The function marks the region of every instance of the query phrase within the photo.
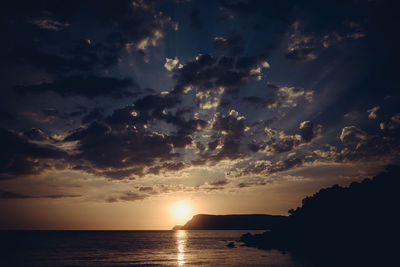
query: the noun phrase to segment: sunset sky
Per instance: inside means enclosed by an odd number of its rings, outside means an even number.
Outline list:
[[[398,164],[400,151],[399,30],[399,16],[396,1],[358,0],[297,1],[293,0],[241,0],[197,1],[193,0],[67,1],[5,1],[0,10],[1,43],[0,157],[0,229],[169,229],[199,213],[219,214],[262,213],[287,215],[287,210],[301,205],[301,199],[324,187],[337,183],[344,185],[376,174],[390,164]],[[179,215],[176,204],[188,210]]]

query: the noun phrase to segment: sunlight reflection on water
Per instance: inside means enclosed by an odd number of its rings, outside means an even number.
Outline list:
[[[260,266],[301,267],[308,266],[292,258],[290,253],[283,254],[278,251],[266,251],[248,247],[244,247],[236,241],[240,236],[246,233],[246,231],[233,231],[180,230],[176,231],[58,231],[40,232],[34,231],[6,232],[5,244],[12,244],[18,241],[16,245],[10,246],[4,255],[9,257],[0,257],[0,266],[52,266],[56,267],[69,266],[102,266],[106,267],[113,266],[200,266],[220,267],[243,266]],[[236,248],[231,248],[226,245],[235,241]],[[255,231],[251,234],[262,233]]]
[[[185,230],[178,230],[175,235],[176,239],[177,248],[178,252],[177,257],[178,264],[179,266],[183,266],[185,263],[185,248],[187,236],[187,234]]]

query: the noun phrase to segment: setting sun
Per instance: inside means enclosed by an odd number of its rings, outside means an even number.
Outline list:
[[[172,212],[174,219],[180,223],[185,223],[188,219],[189,221],[192,211],[191,205],[184,201],[180,201],[180,202],[175,203],[172,208]]]

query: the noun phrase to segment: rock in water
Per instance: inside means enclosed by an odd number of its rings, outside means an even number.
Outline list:
[[[231,242],[227,244],[227,247],[231,248],[235,248],[236,247],[234,243],[235,242]]]

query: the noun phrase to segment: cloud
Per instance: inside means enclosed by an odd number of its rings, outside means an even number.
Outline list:
[[[314,48],[310,47],[298,47],[294,48],[290,48],[286,54],[286,58],[293,60],[302,61],[311,61],[317,59],[317,56],[316,51]]]
[[[342,129],[342,132],[340,136],[340,139],[344,145],[348,146],[351,145],[355,145],[358,147],[364,142],[366,141],[368,137],[366,132],[365,132],[354,126],[347,126]]]
[[[300,31],[300,21],[297,20],[292,23],[292,32],[289,36],[289,45],[285,56],[289,59],[299,61],[308,61],[315,60],[317,57],[316,49],[317,51],[317,37],[313,34],[305,34]]]
[[[166,58],[166,64],[165,62],[164,66],[168,71],[172,71],[175,68],[179,61],[177,57],[173,58],[175,59]]]
[[[178,171],[183,169],[186,167],[184,163],[180,162],[165,162],[161,165],[156,166],[149,168],[148,167],[147,173],[152,174],[158,175],[161,172],[165,172]]]
[[[121,193],[120,193],[115,196],[111,196],[106,199],[106,201],[112,203],[122,201],[127,201],[129,202],[141,200],[145,199],[149,197],[149,195],[145,194],[140,194],[135,192],[129,191]]]
[[[49,139],[49,137],[45,135],[43,131],[39,129],[33,128],[29,130],[23,132],[22,135],[28,139],[38,141],[44,141]]]
[[[153,187],[149,186],[145,186],[147,187],[141,187],[140,186],[139,191],[146,191],[144,192],[149,191],[153,191]]]
[[[79,129],[70,135],[66,137],[65,141],[78,141],[78,151],[80,151],[76,156],[77,159],[89,162],[92,167],[104,170],[110,169],[115,170],[128,168],[149,166],[153,164],[157,159],[162,160],[170,159],[177,155],[172,152],[172,148],[167,141],[167,136],[155,133],[139,131],[131,127],[125,129],[111,128],[103,124],[93,123],[86,128]]]
[[[243,176],[250,176],[254,175],[266,177],[279,173],[287,171],[299,167],[307,161],[301,157],[289,156],[283,159],[273,162],[267,160],[263,160],[253,161],[249,163],[249,165],[243,168],[234,169],[232,174],[238,177]],[[266,183],[263,181],[259,181],[251,184],[263,185]],[[250,184],[245,184],[248,185]]]
[[[61,120],[67,125],[72,125],[72,124],[77,117],[81,116],[86,113],[86,108],[78,107],[78,110],[77,110],[70,112],[65,113],[55,108],[45,108],[38,111],[35,111],[21,112],[22,115],[28,117],[30,120],[41,123],[49,123],[55,120]]]
[[[329,27],[311,27],[307,18],[304,21],[294,20],[288,34],[289,40],[289,44],[285,55],[287,59],[304,62],[317,59],[320,53],[324,50],[338,45],[338,44],[347,40],[356,40],[365,37],[365,33],[361,29],[360,25],[354,22],[350,22],[344,23],[344,21],[339,21],[335,28]],[[334,20],[340,20],[339,15],[338,18],[334,18]]]
[[[65,78],[59,79],[49,83],[45,82],[37,85],[28,85],[16,87],[16,90],[21,93],[26,93],[28,92],[33,93],[54,92],[64,97],[73,96],[80,96],[90,98],[105,96],[116,98],[122,98],[128,96],[132,96],[132,92],[127,88],[133,88],[137,89],[137,86],[133,83],[131,79],[121,79],[105,77],[91,76],[73,76]]]
[[[304,121],[299,125],[300,135],[301,137],[303,142],[309,142],[316,137],[320,135],[321,135],[322,130],[322,126],[320,125],[316,125],[309,121]]]
[[[273,98],[268,99],[264,102],[269,109],[274,108],[283,108],[296,107],[297,105],[297,99],[300,97],[304,97],[308,102],[312,102],[313,91],[309,90],[307,91],[302,88],[294,87],[278,86],[270,84],[268,84],[268,88],[269,87],[276,91],[275,97]]]
[[[264,56],[244,57],[238,57],[235,64],[235,59],[231,57],[218,57],[206,54],[203,55],[198,55],[195,60],[187,62],[180,69],[175,69],[174,77],[177,81],[171,93],[174,94],[181,94],[186,92],[188,88],[194,88],[199,94],[199,99],[206,99],[206,102],[209,102],[210,97],[212,98],[222,94],[235,94],[249,82],[253,80],[260,80],[262,77],[262,70],[270,67]]]
[[[215,164],[222,160],[233,160],[245,156],[245,151],[240,151],[241,144],[246,132],[245,117],[239,115],[238,111],[232,110],[227,115],[217,112],[210,123],[211,129],[214,133],[208,143],[207,148],[202,154],[200,154],[198,159],[192,161],[193,164],[200,165],[208,163]]]
[[[0,190],[0,199],[16,199],[33,198],[30,196],[13,192],[5,191]]]
[[[143,166],[138,166],[140,167],[134,167],[132,168],[128,167],[125,169],[120,169],[114,168],[116,169],[110,168],[111,169],[105,171],[97,170],[89,170],[89,174],[91,172],[97,175],[99,175],[110,179],[111,180],[121,180],[128,179],[133,180],[137,177],[139,177],[143,176]]]
[[[112,17],[112,21],[117,27],[120,34],[119,39],[125,43],[125,47],[128,52],[135,50],[138,51],[146,51],[151,46],[157,46],[158,41],[166,35],[170,27],[177,30],[177,24],[171,21],[170,17],[166,16],[162,13],[155,10],[155,1],[150,1],[137,0],[132,2],[131,6],[122,6],[122,2],[118,8],[119,13]]]
[[[383,130],[392,130],[400,128],[400,113],[398,113],[391,117],[389,121],[380,123],[380,129]]]
[[[246,96],[241,99],[248,103],[250,103],[253,107],[260,108],[276,109],[289,108],[296,107],[300,99],[305,99],[308,103],[312,101],[314,91],[310,90],[306,90],[298,87],[294,87],[280,86],[268,83],[267,86],[270,89],[272,89],[273,95],[269,94],[267,97],[259,96]]]
[[[299,135],[289,135],[282,131],[275,131],[271,129],[266,129],[266,134],[270,136],[270,141],[265,144],[265,148],[264,151],[271,155],[283,153],[291,151],[301,144],[301,136]]]
[[[52,199],[67,198],[71,198],[82,197],[82,195],[68,194],[63,194],[45,195],[35,196],[22,194],[13,192],[0,190],[0,199]]]
[[[321,136],[322,130],[322,125],[316,124],[309,121],[304,121],[300,123],[298,131],[299,134],[288,134],[283,131],[275,129],[269,128],[268,126],[264,128],[264,140],[257,142],[253,140],[251,144],[247,144],[249,149],[252,153],[259,152],[264,154],[268,156],[273,156],[279,154],[283,154],[298,149],[303,145],[309,143],[317,137]]]
[[[67,7],[60,2],[36,4],[25,1],[7,5],[2,12],[4,27],[14,30],[5,32],[4,39],[8,39],[7,55],[2,62],[6,64],[17,64],[21,66],[30,66],[42,69],[48,72],[64,76],[77,74],[77,72],[103,71],[120,62],[124,54],[134,52],[141,55],[146,59],[150,56],[149,51],[151,47],[156,47],[169,30],[178,28],[178,24],[172,21],[170,17],[157,10],[157,2],[152,0],[148,1],[137,0],[131,1],[119,1],[115,3],[103,0],[99,1],[82,1],[71,3]],[[32,25],[49,31],[53,31],[57,34],[57,38],[48,38],[41,32],[33,34]],[[85,36],[93,36],[94,32],[96,37],[90,40]],[[67,27],[72,29],[72,33],[65,30]],[[102,31],[96,31],[101,24]],[[22,11],[21,5],[25,7]]]
[[[219,181],[211,182],[210,185],[215,186],[223,186],[228,184],[229,183],[228,180],[217,180]]]
[[[103,115],[104,109],[102,108],[94,108],[93,110],[88,113],[88,114],[83,117],[82,118],[82,123],[85,124],[95,121],[98,121],[103,119],[104,117],[104,113]]]
[[[214,40],[214,48],[224,51],[225,51],[231,56],[236,56],[242,53],[244,49],[243,46],[243,40],[241,36],[237,34],[232,34],[228,37],[215,37]]]
[[[27,175],[38,174],[47,169],[50,169],[55,166],[61,167],[64,161],[69,157],[67,153],[49,145],[40,145],[31,143],[20,136],[4,128],[0,128],[0,146],[2,148],[0,152],[0,180],[16,178]]]
[[[380,110],[380,106],[376,106],[366,111],[369,113],[368,118],[371,119],[376,119],[378,117],[377,112],[378,111]]]
[[[184,148],[192,143],[192,137],[193,133],[206,126],[207,122],[200,119],[190,117],[186,119],[186,114],[191,114],[191,109],[177,107],[180,102],[179,97],[170,95],[147,95],[138,99],[131,105],[113,111],[111,115],[90,123],[75,130],[65,138],[65,142],[77,141],[77,152],[74,156],[75,168],[111,179],[134,179],[149,174],[155,174],[179,171],[187,166],[182,162],[173,159],[181,155],[173,150],[180,148]],[[161,132],[157,127],[161,121],[171,126],[168,132]]]
[[[33,24],[43,29],[55,31],[59,31],[71,25],[67,23],[63,23],[56,20],[54,20],[50,18],[38,18],[36,19],[29,20],[29,23]]]

